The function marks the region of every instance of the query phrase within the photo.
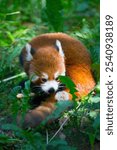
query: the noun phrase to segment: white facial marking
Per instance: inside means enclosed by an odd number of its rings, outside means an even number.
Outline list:
[[[42,90],[48,93],[48,92],[50,88],[54,88],[55,91],[59,90],[58,89],[59,83],[54,80],[50,80],[52,81],[48,81],[43,84],[41,84]]]
[[[55,80],[59,75],[59,72],[57,71],[54,75]]]
[[[26,57],[26,61],[30,61],[34,58],[33,57],[31,53],[31,46],[28,42],[26,45],[26,53],[27,51]]]
[[[64,71],[61,75],[61,76],[65,76],[66,75]]]
[[[61,42],[58,40],[56,40],[56,46],[57,46],[59,50],[59,54],[63,57],[64,57],[64,51],[63,53]]]
[[[48,74],[43,72],[42,74],[44,78],[48,79]]]
[[[59,91],[61,92],[57,92],[55,96],[55,99],[58,101],[65,100],[69,100],[69,94],[65,91]]]
[[[58,70],[54,75],[54,77],[55,79],[60,76],[65,76],[65,72],[64,72],[60,74],[59,74]]]

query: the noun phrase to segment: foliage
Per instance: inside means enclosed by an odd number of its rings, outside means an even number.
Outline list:
[[[76,87],[74,83],[69,77],[65,76],[60,76],[59,78],[61,82],[65,84],[68,89],[70,90],[70,94],[72,95],[72,99],[74,102],[77,97],[75,94],[76,91],[77,93]]]
[[[0,149],[15,149],[19,150],[21,149],[25,150],[30,149],[32,150],[37,149],[43,149],[41,150],[50,149],[65,149],[76,150],[74,149],[82,150],[87,148],[92,150],[94,149],[96,140],[99,140],[99,95],[100,91],[99,84],[99,69],[100,65],[99,56],[99,43],[100,39],[99,34],[99,0],[91,1],[87,0],[58,0],[54,1],[50,0],[29,0],[25,1],[21,0],[0,0],[0,111]],[[28,104],[30,100],[29,96],[30,90],[30,81],[25,82],[25,87],[23,90],[18,84],[25,77],[19,77],[13,80],[3,81],[3,79],[7,79],[22,72],[22,70],[20,66],[18,57],[22,49],[26,43],[28,41],[33,37],[39,34],[47,32],[64,32],[80,40],[85,44],[89,51],[93,62],[92,67],[95,77],[97,85],[93,91],[87,96],[83,98],[81,102],[76,102],[75,89],[73,82],[69,79],[65,77],[60,77],[62,82],[66,84],[70,90],[74,100],[75,105],[69,102],[59,102],[57,105],[57,110],[52,114],[56,118],[60,117],[61,118],[68,117],[67,123],[63,127],[62,131],[66,137],[65,139],[60,139],[57,135],[49,142],[48,138],[51,139],[56,132],[60,126],[58,123],[54,123],[52,127],[49,125],[41,124],[38,128],[34,129],[30,129],[24,130],[16,125],[16,118],[18,113],[25,115],[26,111],[31,108]],[[25,95],[21,100],[17,99],[16,95],[20,92]],[[44,132],[48,129],[49,135]],[[63,113],[61,112],[66,111]]]
[[[47,19],[50,23],[56,32],[57,31],[62,31],[63,27],[63,17],[62,12],[63,8],[62,1],[60,0],[55,1],[47,0],[46,1],[46,5],[45,10],[47,17]]]

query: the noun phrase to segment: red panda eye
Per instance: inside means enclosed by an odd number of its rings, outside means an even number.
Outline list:
[[[48,80],[46,78],[42,78],[41,80],[42,82],[46,82]]]
[[[54,79],[57,81],[59,81],[59,77],[58,77]]]

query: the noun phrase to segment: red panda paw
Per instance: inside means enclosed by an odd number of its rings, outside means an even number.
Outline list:
[[[55,99],[58,101],[65,100],[69,100],[69,93],[65,91],[59,91],[61,92],[57,92],[55,96]]]

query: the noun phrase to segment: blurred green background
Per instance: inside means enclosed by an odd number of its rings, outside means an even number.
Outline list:
[[[79,110],[76,119],[76,114],[73,114],[73,121],[68,127],[66,131],[71,130],[70,128],[75,128],[74,136],[71,131],[71,133],[69,133],[69,137],[75,136],[69,140],[70,144],[76,146],[78,150],[94,150],[95,140],[99,139],[99,113],[97,113],[97,107],[99,110],[99,74],[100,58],[99,60],[100,52],[100,0],[36,0],[0,0],[0,123],[5,127],[5,121],[7,122],[6,116],[9,114],[13,114],[13,111],[11,109],[11,104],[15,109],[15,105],[9,96],[9,94],[14,87],[22,80],[22,77],[11,80],[7,82],[1,82],[3,80],[18,74],[23,71],[19,63],[19,55],[26,42],[30,41],[34,36],[44,33],[55,32],[64,32],[70,35],[75,38],[81,40],[85,44],[91,55],[92,63],[92,68],[96,81],[98,85],[95,89],[98,91],[96,97],[89,96],[93,101],[87,102],[82,104],[81,110]],[[44,148],[44,144],[43,140],[44,136],[40,134],[38,136],[36,131],[29,132],[20,130],[13,126],[7,126],[6,128],[8,133],[4,132],[0,128],[0,146],[0,150],[5,149],[24,149],[28,150],[39,149],[40,144]],[[58,141],[58,146],[56,140],[56,145],[54,142],[48,149],[52,150],[61,145],[63,145],[62,149],[72,150],[65,142]],[[89,117],[91,117],[86,129],[81,132],[80,125],[82,119]],[[36,144],[40,141],[36,141],[39,137],[42,141],[38,144]],[[12,134],[8,132],[8,129],[14,131]],[[74,138],[75,139],[79,138],[75,142]],[[78,132],[75,131],[79,128]],[[79,135],[75,135],[76,132]],[[77,123],[74,121],[77,120]],[[22,146],[26,145],[27,147]]]

